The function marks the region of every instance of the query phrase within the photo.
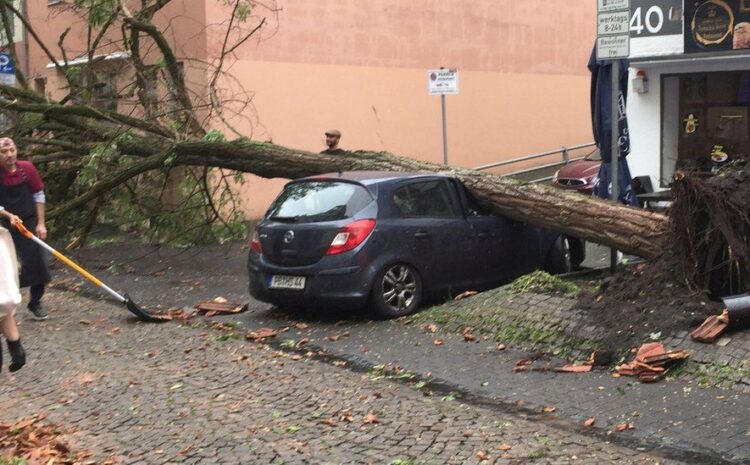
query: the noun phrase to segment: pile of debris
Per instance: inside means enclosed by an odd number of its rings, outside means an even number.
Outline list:
[[[620,375],[625,376],[635,376],[642,382],[654,382],[659,380],[666,374],[670,367],[679,362],[689,358],[689,353],[683,350],[675,350],[667,351],[662,343],[658,342],[652,342],[641,345],[632,361],[618,366],[615,371]]]
[[[726,330],[738,330],[745,329],[750,327],[750,294],[743,294],[740,295],[721,298],[726,307],[724,308],[720,315],[711,315],[697,328],[691,334],[691,338],[697,342],[710,343],[715,342]]]

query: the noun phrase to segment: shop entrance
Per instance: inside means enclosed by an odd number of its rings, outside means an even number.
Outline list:
[[[667,184],[676,169],[686,169],[710,172],[719,166],[748,153],[748,142],[750,138],[750,71],[694,73],[666,76],[664,80],[662,135],[662,185]]]

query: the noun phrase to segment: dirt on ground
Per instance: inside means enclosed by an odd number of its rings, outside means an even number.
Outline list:
[[[604,328],[611,329],[602,340],[603,345],[612,350],[619,350],[637,346],[650,339],[661,339],[685,331],[690,331],[702,323],[707,316],[720,313],[723,306],[720,301],[710,300],[705,293],[690,291],[681,281],[673,265],[668,260],[662,259],[651,262],[643,262],[622,267],[613,274],[603,278],[598,286],[584,290],[579,300],[580,308],[588,312],[592,322]]]
[[[636,345],[652,336],[669,335],[691,330],[704,321],[707,316],[719,314],[724,307],[720,297],[748,292],[750,285],[750,214],[750,165],[744,156],[738,156],[729,162],[717,164],[687,166],[676,173],[672,188],[674,200],[669,210],[670,228],[664,255],[652,261],[624,267],[602,281],[599,287],[582,295],[580,305],[590,313],[592,319],[607,328],[618,329],[609,332],[606,344],[619,348]]]

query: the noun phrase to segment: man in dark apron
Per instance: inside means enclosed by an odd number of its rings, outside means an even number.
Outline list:
[[[14,141],[9,138],[0,138],[0,205],[8,211],[20,217],[26,227],[42,240],[46,238],[44,185],[34,165],[28,161],[17,160],[17,151]],[[21,288],[30,287],[30,295],[28,307],[35,319],[42,320],[48,317],[41,303],[46,284],[50,281],[50,273],[41,248],[31,240],[25,237],[14,227],[5,225],[11,232],[21,266],[19,282]]]

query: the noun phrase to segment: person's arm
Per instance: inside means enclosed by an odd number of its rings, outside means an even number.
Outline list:
[[[33,194],[33,201],[35,202],[37,217],[37,225],[34,232],[39,238],[43,240],[47,238],[47,231],[45,219],[45,201],[44,184],[35,166],[29,162],[24,163],[24,169],[28,177],[29,185],[31,187]]]
[[[0,216],[7,218],[10,221],[11,225],[18,223],[22,223],[21,219],[17,216],[11,213],[4,209],[4,207],[0,206]]]
[[[41,203],[37,202],[36,207],[37,217],[38,221],[36,229],[36,234],[40,239],[45,240],[47,236],[47,230],[45,222],[45,203]]]

